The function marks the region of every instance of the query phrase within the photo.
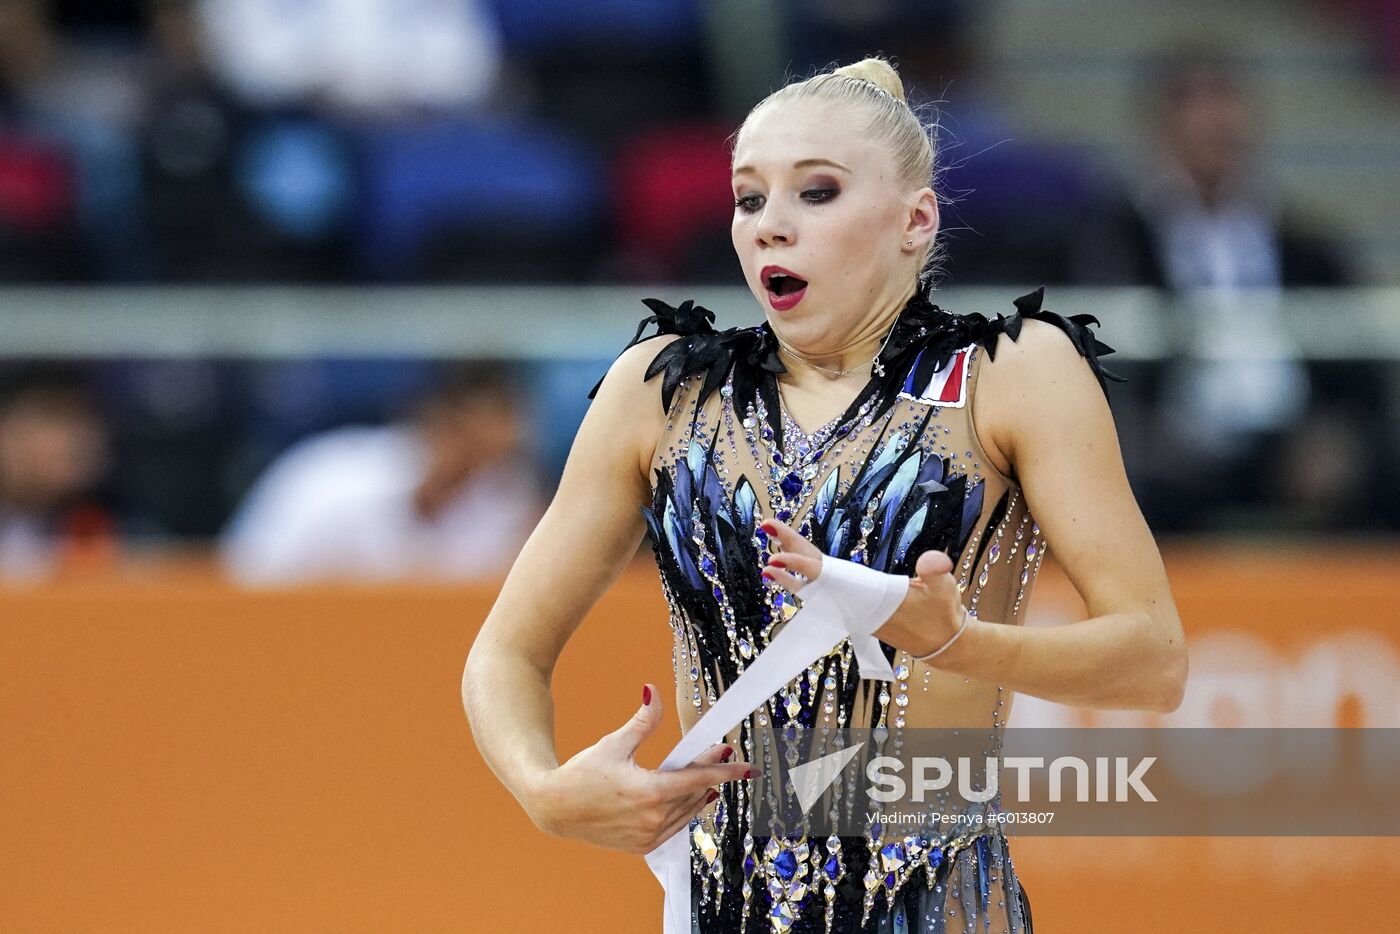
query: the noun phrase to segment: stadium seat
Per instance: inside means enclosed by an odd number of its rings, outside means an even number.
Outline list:
[[[616,229],[626,264],[635,278],[673,279],[683,272],[683,263],[698,240],[722,238],[726,245],[733,210],[730,183],[730,158],[727,142],[732,127],[709,123],[690,123],[648,130],[628,140],[614,163],[613,180]]]
[[[77,181],[73,158],[59,147],[24,135],[0,133],[0,282],[68,282],[88,279],[92,271],[77,226]]]
[[[583,3],[572,0],[493,0],[507,56],[518,65],[523,82],[530,87],[536,116],[561,126],[609,152],[638,127],[710,112],[709,76],[703,54],[701,0],[599,0]]]
[[[672,47],[697,41],[700,30],[700,5],[698,0],[592,0],[583,4],[577,0],[492,0],[508,51],[517,55],[531,56],[566,46],[608,45],[615,51],[617,46]]]
[[[577,247],[596,237],[602,180],[593,154],[554,128],[502,120],[391,125],[369,131],[364,147],[365,201],[358,238],[362,269],[373,278],[394,280],[423,275],[430,256],[443,240],[453,242],[463,264],[446,278],[489,279],[517,274],[532,281],[565,278],[579,271],[571,266]]]
[[[950,284],[1025,282],[1064,282],[1067,275],[1067,233],[1089,212],[1105,183],[1094,155],[1068,147],[1045,145],[1027,141],[1020,129],[980,115],[971,106],[960,111],[959,119],[946,121],[940,143],[940,193],[948,202],[942,212]]]
[[[0,223],[32,232],[52,229],[72,221],[75,208],[75,180],[70,160],[58,148],[16,136],[0,135]]]
[[[246,200],[263,221],[283,236],[302,241],[320,240],[336,236],[348,218],[354,201],[354,168],[349,150],[337,132],[316,121],[297,119],[272,119],[250,130],[235,159],[235,176]]]

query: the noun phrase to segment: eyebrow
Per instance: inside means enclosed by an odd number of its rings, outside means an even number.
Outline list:
[[[816,166],[830,166],[850,173],[849,168],[831,160],[820,158],[809,158],[794,163],[793,168],[798,169]],[[734,169],[732,174],[736,175],[748,173],[756,173],[756,169],[752,166],[746,165]]]

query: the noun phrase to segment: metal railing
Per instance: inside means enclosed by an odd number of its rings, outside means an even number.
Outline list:
[[[86,289],[53,287],[0,289],[0,358],[48,357],[69,358],[166,357],[294,358],[307,356],[580,358],[612,356],[629,339],[646,310],[639,299],[654,296],[675,304],[689,297],[717,312],[717,327],[755,324],[762,320],[760,308],[745,288],[665,286],[464,287],[119,287]],[[1066,316],[1087,313],[1100,319],[1099,336],[1118,351],[1114,359],[1155,360],[1190,351],[1212,355],[1283,353],[1313,359],[1400,361],[1400,288],[1318,289],[1245,293],[1207,293],[1176,300],[1152,289],[1056,288],[1047,289],[1043,307]],[[935,301],[952,313],[1013,314],[1012,299],[1030,287],[940,288]]]

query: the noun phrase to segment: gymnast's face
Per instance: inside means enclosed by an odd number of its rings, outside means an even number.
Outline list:
[[[856,104],[809,101],[780,102],[757,110],[739,133],[734,154],[732,240],[749,287],[760,303],[774,329],[789,343],[813,355],[838,352],[870,324],[870,318],[907,293],[917,275],[923,238],[911,250],[905,243],[912,210],[919,195],[900,180],[890,151],[860,132],[867,119]]]

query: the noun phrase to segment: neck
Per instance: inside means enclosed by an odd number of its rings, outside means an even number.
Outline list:
[[[917,281],[911,281],[901,292],[884,296],[873,306],[844,344],[836,350],[818,353],[808,352],[789,344],[775,331],[782,361],[794,378],[809,376],[832,380],[869,377],[873,363],[882,349],[900,313],[917,291]]]

